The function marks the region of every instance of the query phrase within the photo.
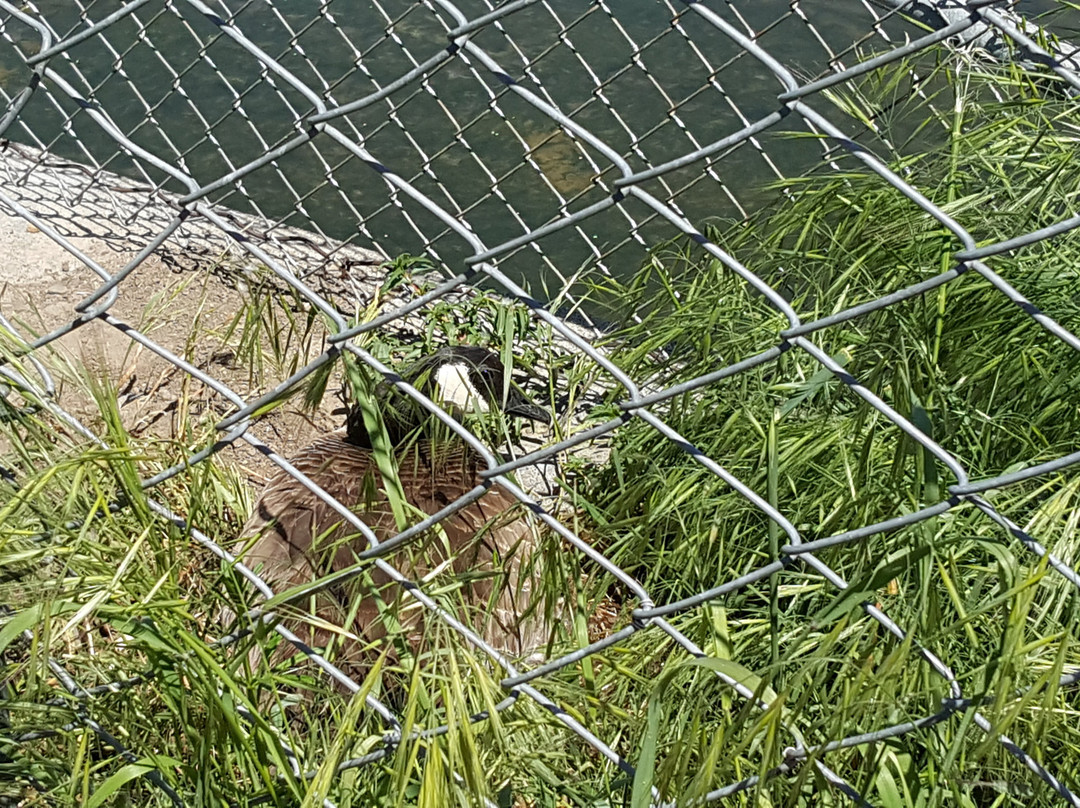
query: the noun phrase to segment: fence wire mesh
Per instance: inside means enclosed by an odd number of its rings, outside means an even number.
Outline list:
[[[386,333],[473,287],[495,288],[555,335],[559,349],[594,367],[621,396],[618,415],[506,463],[470,432],[462,436],[488,462],[483,485],[501,485],[530,508],[563,545],[615,581],[630,619],[537,664],[508,660],[415,581],[411,595],[498,667],[505,699],[467,719],[479,723],[528,699],[632,781],[638,768],[653,765],[620,738],[606,738],[549,683],[639,636],[668,639],[723,683],[739,706],[779,720],[779,755],[760,749],[757,771],[731,782],[709,782],[703,800],[718,801],[813,768],[811,783],[863,805],[866,787],[831,766],[832,755],[855,748],[873,756],[891,741],[951,721],[1004,748],[1058,799],[1080,806],[1075,784],[1061,781],[1046,750],[1015,744],[938,649],[916,640],[921,665],[944,683],[945,698],[844,737],[829,737],[783,714],[779,699],[683,631],[689,612],[705,615],[732,595],[798,570],[799,581],[842,594],[852,584],[820,556],[827,551],[859,553],[867,540],[971,507],[999,526],[1009,547],[1075,590],[1080,584],[1067,547],[1058,553],[995,506],[991,493],[1051,474],[1074,474],[1080,451],[986,476],[972,474],[970,461],[936,442],[932,430],[845,369],[818,337],[853,320],[979,275],[1049,338],[1080,352],[1080,339],[994,270],[994,258],[1043,241],[1067,237],[1080,218],[1060,210],[1053,223],[989,245],[868,147],[874,126],[855,132],[822,97],[894,62],[969,48],[955,63],[972,70],[987,52],[1069,98],[1080,89],[1071,49],[1000,2],[883,3],[575,3],[552,0],[373,2],[366,6],[261,2],[0,2],[0,92],[4,96],[1,207],[56,243],[73,261],[40,336],[4,316],[0,323],[23,347],[0,368],[12,412],[30,402],[105,451],[117,448],[63,404],[42,356],[47,347],[97,322],[212,392],[218,439],[141,482],[153,513],[228,563],[236,559],[189,514],[197,508],[156,497],[154,488],[195,471],[237,443],[246,443],[309,486],[259,428],[265,410],[346,352],[388,379],[394,372],[366,348],[369,335]],[[665,407],[674,400],[774,363],[787,352],[801,353],[871,408],[953,479],[937,499],[883,521],[836,529],[790,521],[783,508],[671,425]],[[608,556],[555,502],[525,491],[510,474],[618,433],[635,421],[649,426],[738,493],[762,516],[760,547],[778,529],[779,553],[743,561],[744,572],[677,600],[660,598]],[[829,315],[806,321],[783,290],[713,240],[698,223],[717,215],[748,218],[772,198],[760,190],[768,180],[787,180],[823,162],[850,172],[852,160],[951,234],[950,260],[915,283],[859,302],[828,301]],[[685,236],[753,290],[783,321],[765,351],[732,358],[717,350],[712,371],[670,385],[630,376],[597,344],[602,331],[576,303],[579,269],[614,276],[647,260],[652,245]],[[186,271],[210,265],[226,281],[249,282],[253,265],[267,268],[276,287],[330,323],[325,349],[293,372],[241,389],[121,311],[123,297],[153,259]],[[68,726],[5,727],[9,751],[53,734],[88,730],[177,805],[198,801],[176,779],[176,761],[157,761],[131,728],[103,726],[94,717],[95,698],[139,687],[149,674],[101,670],[95,682],[79,682],[51,649],[58,704],[75,708]],[[444,275],[421,295],[393,301],[359,325],[349,321],[357,300],[368,305],[385,259],[405,252],[430,257]],[[331,767],[339,773],[391,758],[408,740],[455,732],[455,724],[416,730],[390,705],[365,692],[367,709],[383,723],[381,742],[358,753],[351,748]],[[860,593],[857,607],[898,643],[911,642],[909,629],[891,619],[880,599]],[[277,623],[274,627],[351,694],[363,686]],[[302,759],[283,739],[277,752],[296,778],[315,778],[324,761]],[[33,623],[11,612],[0,636],[34,641]],[[394,580],[406,580],[386,559],[371,553],[347,575],[375,565]],[[239,562],[235,569],[266,600],[280,594]],[[1062,659],[1075,661],[1068,616],[1062,617]],[[933,93],[912,80],[908,98],[932,108]],[[1080,676],[1066,664],[1055,677],[1064,691]],[[537,298],[523,278],[545,285],[555,306]],[[90,248],[91,239],[123,256],[119,265]],[[3,463],[10,498],[24,481]],[[653,788],[653,803],[680,800]],[[806,134],[812,151],[788,148]]]

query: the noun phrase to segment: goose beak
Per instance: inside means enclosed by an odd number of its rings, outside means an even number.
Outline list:
[[[503,412],[508,415],[547,424],[551,423],[551,416],[547,411],[534,403],[512,388],[509,392]]]

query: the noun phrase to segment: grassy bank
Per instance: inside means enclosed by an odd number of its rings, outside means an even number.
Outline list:
[[[850,586],[843,591],[806,561],[669,617],[708,657],[696,659],[653,625],[539,681],[538,688],[643,773],[636,782],[566,730],[554,713],[525,698],[501,712],[500,673],[450,631],[433,633],[419,663],[381,660],[351,698],[305,667],[251,662],[247,649],[280,641],[269,632],[220,649],[222,609],[242,610],[252,597],[202,538],[229,545],[247,514],[266,459],[225,449],[145,491],[140,482],[213,445],[227,405],[181,375],[153,390],[169,417],[132,419],[125,373],[102,373],[47,349],[36,354],[59,382],[59,402],[80,414],[99,444],[56,414],[33,386],[15,387],[0,412],[4,472],[0,500],[0,646],[4,667],[0,725],[0,795],[28,805],[171,805],[169,789],[190,805],[470,805],[481,795],[510,806],[623,805],[646,800],[648,784],[682,806],[730,783],[746,783],[724,805],[812,805],[846,801],[813,764],[822,761],[874,805],[1052,805],[1058,797],[995,739],[1005,733],[1072,788],[1080,784],[1080,734],[1074,687],[1059,680],[1080,665],[1076,588],[1014,536],[969,504],[815,554]],[[1075,353],[976,272],[967,271],[928,292],[813,333],[811,339],[853,377],[961,462],[974,480],[1017,470],[1076,451],[1080,424],[1080,364]],[[781,512],[807,541],[919,511],[949,498],[950,470],[803,350],[794,347],[776,359],[653,407],[659,417]],[[1063,219],[1080,193],[1074,107],[1006,74],[952,79],[951,65],[925,80],[944,116],[908,109],[901,130],[874,112],[898,82],[879,72],[835,102],[855,119],[878,127],[877,150],[895,144],[894,168],[983,242],[1002,240]],[[762,568],[789,539],[761,509],[639,418],[617,430],[604,466],[572,461],[563,468],[574,507],[562,517],[663,604],[686,598]],[[777,205],[743,223],[712,223],[709,237],[785,296],[806,322],[953,270],[956,238],[852,159],[839,157],[840,168],[786,183]],[[607,345],[619,367],[654,386],[678,383],[777,347],[787,322],[718,262],[690,243],[658,246],[630,282],[593,279],[593,304],[624,326]],[[325,325],[296,299],[255,285],[203,315],[209,280],[199,277],[136,312],[141,330],[153,333],[180,301],[191,302],[190,328],[167,335],[176,353],[256,395],[325,350]],[[515,346],[520,359],[559,370],[575,397],[589,374],[534,329],[525,310],[482,297],[429,308],[421,328],[364,342],[380,360],[399,364],[446,340]],[[547,600],[563,599],[567,616],[549,651],[564,653],[629,622],[627,594],[579,553],[550,539],[541,552]],[[990,260],[990,267],[1064,327],[1080,333],[1080,238],[1067,234]],[[985,493],[986,501],[1074,569],[1077,565],[1078,479],[1067,469]],[[300,443],[299,422],[332,423],[316,403],[339,383],[337,364],[293,421],[275,421],[295,404],[283,404],[259,424],[268,443]],[[884,738],[820,752],[830,742],[936,715],[945,704],[953,713]],[[394,708],[407,741],[386,756],[388,724],[363,703],[372,694]],[[14,334],[3,334],[7,366],[38,379]],[[954,705],[950,685],[926,660],[924,648],[947,664],[966,703]],[[780,772],[785,747],[818,748],[809,761]],[[867,611],[881,609],[906,633],[901,641]],[[743,699],[716,674],[740,681],[756,698]],[[85,696],[79,690],[122,680],[126,686]],[[610,400],[592,414],[599,421],[617,411]],[[154,502],[182,517],[166,520]],[[976,707],[994,731],[979,729]],[[405,261],[391,283],[407,280]]]
[[[981,511],[965,504],[907,526],[822,550],[815,555],[850,584],[844,593],[805,562],[674,618],[710,655],[736,663],[772,710],[717,708],[720,686],[700,667],[679,674],[700,691],[673,699],[670,687],[647,694],[669,720],[657,738],[660,776],[669,794],[689,796],[757,771],[800,729],[807,745],[817,745],[934,714],[949,695],[949,684],[920,657],[920,647],[939,655],[984,717],[1075,788],[1080,769],[1074,688],[1058,681],[1079,664],[1077,588]],[[1013,472],[1077,451],[1080,357],[979,274],[969,270],[935,289],[813,333],[812,341],[854,378],[958,460],[973,480]],[[800,348],[669,402],[656,409],[666,423],[777,508],[808,541],[918,512],[947,499],[954,479],[947,467]],[[848,156],[832,171],[787,184],[789,200],[745,222],[711,227],[708,236],[787,298],[805,323],[953,270],[956,237]],[[618,434],[609,466],[589,478],[584,490],[597,541],[615,562],[642,580],[659,603],[688,597],[763,567],[788,540],[761,510],[648,424],[636,421]],[[891,162],[901,175],[984,243],[1001,241],[1066,218],[1080,192],[1071,102],[1047,100],[1037,90],[1001,76],[949,81],[938,75],[938,103],[954,116],[928,120],[919,138],[945,144],[928,152],[897,153]],[[787,322],[721,264],[691,243],[667,244],[631,283],[599,283],[596,293],[627,326],[615,336],[617,362],[634,377],[665,386],[697,377],[777,347]],[[968,709],[932,727],[822,757],[875,805],[1055,804],[1058,797],[974,722]],[[988,260],[992,269],[1073,334],[1080,332],[1080,241],[1075,232]],[[986,500],[1072,568],[1077,567],[1079,484],[1073,469],[987,492]],[[792,785],[782,780],[760,789],[770,802],[800,802],[798,783],[815,777],[806,766]],[[869,121],[881,99],[853,92],[840,102]],[[907,634],[901,642],[865,612],[868,603],[884,610]],[[1011,101],[992,99],[1007,86]]]

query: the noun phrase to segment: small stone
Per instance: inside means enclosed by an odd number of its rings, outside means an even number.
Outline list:
[[[28,224],[26,228],[26,233],[37,233],[41,232],[39,228],[32,224]]]

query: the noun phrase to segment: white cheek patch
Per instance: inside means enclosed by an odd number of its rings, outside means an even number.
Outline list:
[[[468,368],[463,364],[445,364],[438,369],[435,377],[437,397],[442,403],[451,404],[465,411],[472,411],[489,412],[489,403],[485,397],[481,395],[469,378]]]

